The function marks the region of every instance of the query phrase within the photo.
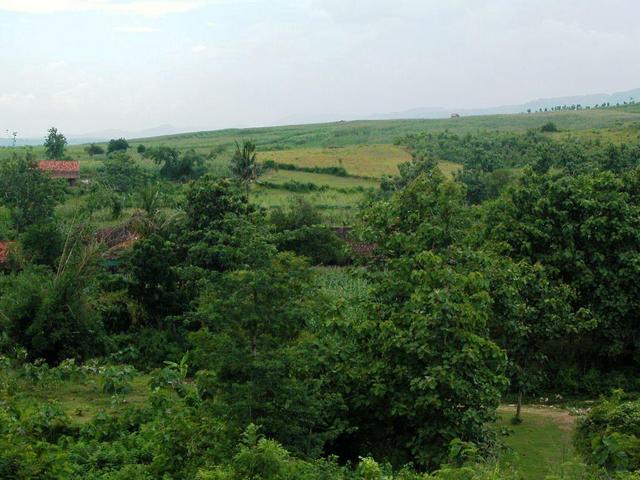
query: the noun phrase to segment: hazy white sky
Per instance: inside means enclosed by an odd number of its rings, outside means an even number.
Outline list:
[[[310,120],[323,117],[348,118],[428,106],[477,107],[519,103],[537,98],[625,90],[640,87],[640,0],[0,0],[0,135],[6,129],[17,130],[20,136],[42,136],[51,124],[70,134],[114,128],[138,130],[166,123],[181,127],[220,128]]]

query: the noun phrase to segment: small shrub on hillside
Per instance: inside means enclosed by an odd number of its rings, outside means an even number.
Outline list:
[[[133,367],[127,365],[123,366],[110,366],[104,369],[100,374],[102,385],[102,392],[108,394],[123,394],[128,393],[132,390],[131,381],[133,378],[135,371]]]
[[[547,132],[547,133],[551,132],[555,132],[559,131],[558,127],[557,126],[554,122],[549,122],[545,124],[539,129],[543,132]]]
[[[100,155],[105,153],[105,152],[104,148],[92,142],[89,146],[85,147],[85,150],[88,155],[92,157],[94,155]]]

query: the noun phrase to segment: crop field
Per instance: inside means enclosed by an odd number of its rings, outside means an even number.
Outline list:
[[[276,150],[260,152],[260,158],[264,160],[272,160],[279,163],[287,163],[302,167],[343,167],[351,175],[379,178],[384,175],[392,175],[397,173],[397,166],[412,159],[404,148],[392,145],[377,144],[375,145],[358,145],[336,148],[296,148],[288,150]]]

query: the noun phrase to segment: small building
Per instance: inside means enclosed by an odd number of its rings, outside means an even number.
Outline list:
[[[456,113],[452,113],[451,116],[452,119],[456,118],[460,118],[460,114]]]
[[[64,161],[53,160],[49,161],[38,161],[38,168],[42,171],[49,172],[53,178],[60,178],[67,179],[69,186],[74,186],[77,182],[80,176],[80,166],[78,161]]]
[[[10,242],[6,242],[0,241],[0,269],[8,261],[9,255]]]

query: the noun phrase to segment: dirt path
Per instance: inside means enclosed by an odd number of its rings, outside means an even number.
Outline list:
[[[529,414],[542,416],[553,420],[562,430],[569,431],[573,431],[577,417],[572,415],[566,410],[558,407],[550,406],[542,406],[530,405],[522,407],[522,414],[525,415]],[[499,412],[504,413],[510,413],[515,414],[516,405],[501,405],[498,409]]]

